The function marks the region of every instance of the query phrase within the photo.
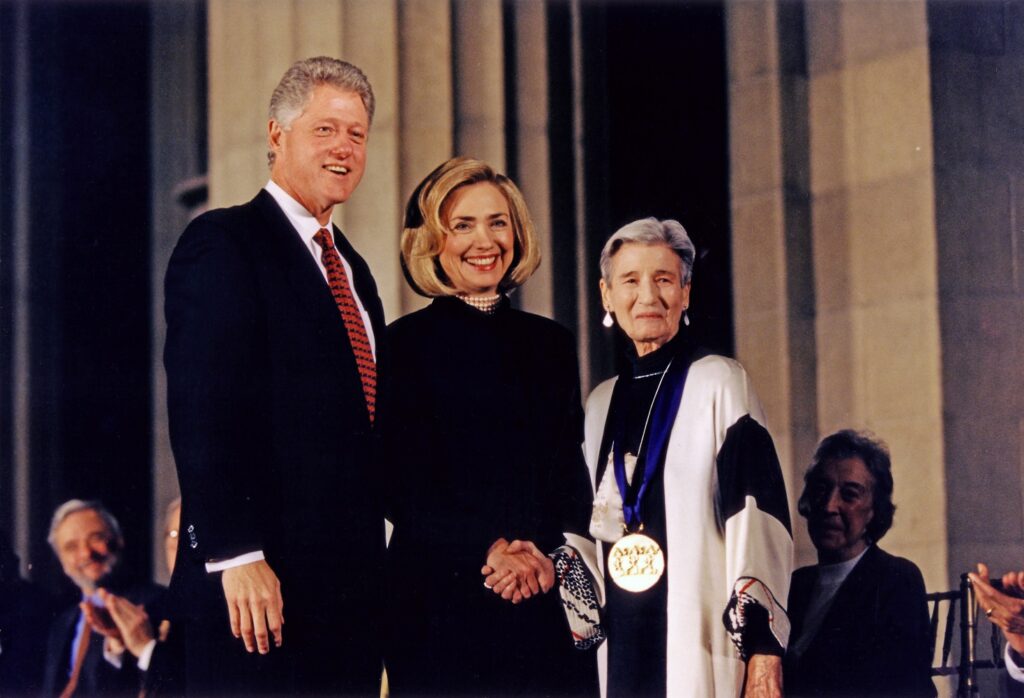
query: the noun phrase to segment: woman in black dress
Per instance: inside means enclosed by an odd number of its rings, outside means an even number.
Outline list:
[[[550,320],[513,309],[506,294],[524,282],[539,265],[539,255],[526,203],[513,183],[481,161],[457,157],[441,165],[422,182],[410,199],[400,246],[407,279],[418,293],[435,299],[428,307],[399,319],[389,327],[391,370],[381,424],[389,471],[385,481],[394,531],[389,545],[389,645],[386,660],[392,696],[429,695],[521,696],[592,695],[596,690],[595,653],[576,651],[557,594],[544,592],[554,580],[551,564],[543,554],[560,546],[565,532],[586,535],[589,519],[590,490],[581,451],[582,415],[574,339],[568,331]],[[516,595],[533,597],[511,605],[480,583],[482,565],[517,575]]]

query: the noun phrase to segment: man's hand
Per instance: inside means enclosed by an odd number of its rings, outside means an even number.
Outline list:
[[[264,559],[224,570],[222,574],[222,583],[229,612],[231,632],[237,638],[242,639],[248,652],[259,651],[262,655],[270,652],[269,635],[273,634],[275,646],[281,647],[283,643],[282,626],[284,622],[283,603],[279,579]]]
[[[143,606],[135,604],[124,598],[100,589],[99,593],[118,632],[117,640],[132,653],[137,659],[147,645],[156,638],[151,624]]]
[[[781,657],[763,654],[756,654],[751,656],[747,663],[743,694],[743,698],[782,698],[782,664]]]
[[[121,637],[120,632],[108,609],[96,605],[87,600],[81,602],[79,605],[86,619],[93,631],[113,640],[120,641]]]
[[[554,564],[532,542],[515,540],[510,544],[501,537],[489,548],[486,564],[480,569],[485,578],[484,585],[503,598],[515,604],[536,594],[548,592],[554,585]]]
[[[1024,600],[998,591],[989,582],[989,571],[986,565],[978,563],[978,573],[970,573],[969,577],[974,588],[978,606],[983,610],[990,621],[1001,628],[1008,644],[1017,655],[1024,655]],[[1024,580],[1021,573],[1009,573],[1003,577],[1004,586],[1008,591],[1015,592],[1021,589],[1020,582]]]

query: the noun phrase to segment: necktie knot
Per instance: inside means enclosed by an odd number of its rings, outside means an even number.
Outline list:
[[[330,232],[327,228],[320,228],[314,236],[314,241],[325,251],[334,248],[333,238]]]

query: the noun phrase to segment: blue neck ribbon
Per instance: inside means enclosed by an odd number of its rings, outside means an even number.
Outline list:
[[[648,424],[640,448],[632,484],[627,483],[625,461],[627,410],[620,410],[616,421],[613,448],[613,462],[616,481],[623,500],[623,511],[627,532],[633,532],[642,528],[642,502],[648,486],[663,457],[680,404],[691,361],[689,356],[676,356],[667,368],[666,373],[655,395]],[[638,483],[637,476],[642,473],[642,477]]]

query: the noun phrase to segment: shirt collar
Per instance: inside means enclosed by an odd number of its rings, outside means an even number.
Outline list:
[[[826,584],[830,583],[837,584],[842,582],[846,578],[861,559],[870,547],[869,545],[866,549],[852,559],[843,562],[819,566],[820,579]]]
[[[268,180],[264,188],[274,199],[305,243],[309,247],[314,245],[313,237],[323,227],[309,211],[272,180]],[[333,233],[330,221],[326,228]]]

